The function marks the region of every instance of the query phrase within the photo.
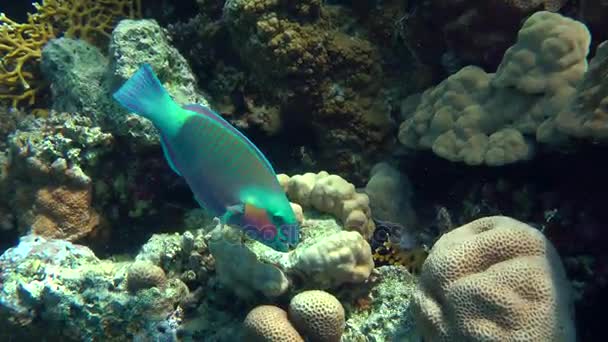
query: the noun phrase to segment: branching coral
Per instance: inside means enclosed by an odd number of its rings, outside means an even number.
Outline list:
[[[19,23],[7,17],[4,13],[0,13],[0,100],[8,100],[13,108],[17,108],[20,102],[25,101],[29,107],[34,105],[39,91],[44,85],[39,69],[42,48],[48,41],[61,33],[68,37],[77,37],[99,45],[104,41],[99,38],[108,38],[115,23],[122,17],[139,17],[141,10],[140,0],[43,0],[42,3],[34,3],[37,13],[29,14],[26,23]]]
[[[8,18],[4,13],[0,13],[0,99],[9,99],[14,109],[20,101],[26,101],[31,107],[35,102],[35,96],[41,85],[38,75],[37,65],[40,61],[42,48],[46,42],[55,36],[53,27],[48,23],[39,22],[37,16],[30,15],[26,23],[18,23]]]
[[[33,3],[40,17],[41,21],[50,23],[59,30],[63,31],[67,37],[78,37],[94,44],[100,36],[110,39],[110,34],[118,18],[127,17],[141,17],[141,0],[43,0],[42,4]]]

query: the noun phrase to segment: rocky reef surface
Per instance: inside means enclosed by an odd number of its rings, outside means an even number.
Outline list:
[[[166,1],[143,4],[143,18],[116,20],[104,28],[104,44],[68,35],[52,37],[41,47],[33,69],[23,69],[28,79],[39,74],[47,88],[37,93],[45,108],[0,107],[0,339],[143,341],[479,341],[494,340],[563,341],[592,340],[598,336],[597,308],[606,294],[605,209],[606,100],[606,45],[599,14],[607,8],[592,1],[430,1],[200,0],[181,3]],[[116,105],[111,94],[144,63],[149,63],[178,104],[199,103],[215,110],[254,142],[271,162],[301,227],[299,244],[289,252],[278,252],[248,237],[237,227],[222,225],[197,204],[185,181],[174,173],[164,159],[159,134],[151,122]],[[0,94],[13,84],[3,63],[0,67]],[[0,57],[8,56],[3,43],[7,36],[0,34]],[[136,4],[125,0],[112,0],[107,3]],[[42,1],[51,10],[55,1]]]

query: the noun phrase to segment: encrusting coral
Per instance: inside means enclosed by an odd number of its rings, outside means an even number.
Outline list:
[[[147,262],[137,261],[131,268],[127,263],[100,259],[87,247],[62,240],[47,239],[33,235],[21,237],[19,245],[9,249],[0,256],[0,319],[0,340],[5,341],[21,337],[25,340],[53,340],[57,341],[88,340],[130,341],[134,339],[145,341],[170,340],[162,333],[171,333],[177,324],[178,317],[176,308],[190,292],[180,279],[165,279],[163,270]]]
[[[311,131],[310,137],[316,145],[327,147],[319,150],[316,157],[326,169],[343,174],[356,181],[366,178],[369,169],[378,152],[385,149],[392,140],[390,134],[393,124],[387,99],[380,91],[380,85],[383,78],[382,61],[378,48],[362,35],[341,31],[337,24],[332,23],[329,7],[321,1],[264,1],[230,0],[225,4],[223,19],[228,29],[235,50],[239,54],[244,65],[255,77],[255,84],[250,85],[258,95],[256,103],[257,107],[280,108],[279,121],[289,127],[303,128]]]
[[[140,0],[42,0],[42,3],[34,3],[37,12],[28,15],[27,22],[19,23],[7,17],[4,13],[0,13],[0,100],[9,100],[13,108],[18,108],[20,101],[26,101],[28,107],[34,105],[39,92],[45,85],[39,69],[42,48],[50,40],[63,33],[66,37],[80,38],[95,44],[103,45],[107,39],[116,22],[123,17],[141,17],[141,7]]]
[[[88,173],[99,165],[101,158],[111,150],[114,141],[112,135],[103,131],[92,123],[89,117],[75,113],[54,113],[47,118],[23,117],[8,140],[10,163],[6,171],[7,180],[7,191],[3,201],[15,212],[17,227],[20,231],[34,233],[47,237],[66,239],[72,241],[104,231],[103,221],[98,211],[93,208],[93,183]]]
[[[102,226],[100,215],[91,207],[92,195],[92,189],[90,186],[69,188],[65,186],[56,187],[50,186],[39,189],[36,193],[36,199],[31,214],[33,218],[30,223],[32,233],[49,238],[60,238],[70,241],[74,241],[89,235],[94,234],[95,230]]]
[[[493,216],[479,219],[446,233],[435,243],[423,268],[418,287],[412,303],[418,327],[424,337],[431,341],[508,341],[512,340],[539,341],[576,341],[576,336],[573,317],[573,299],[571,289],[557,251],[540,231],[517,220],[503,216]]]

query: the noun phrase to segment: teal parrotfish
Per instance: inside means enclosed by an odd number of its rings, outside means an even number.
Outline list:
[[[263,154],[247,137],[216,113],[207,107],[199,104],[190,104],[182,106],[176,103],[165,89],[155,74],[150,65],[144,63],[113,95],[114,99],[128,110],[150,120],[159,131],[161,143],[165,158],[173,171],[184,178],[199,204],[221,220],[223,224],[235,225],[244,230],[247,235],[278,251],[285,252],[297,244],[299,237],[299,226],[292,208],[271,164]]]

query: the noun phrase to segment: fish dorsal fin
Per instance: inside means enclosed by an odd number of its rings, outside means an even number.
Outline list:
[[[166,140],[163,134],[161,132],[160,136],[160,140],[162,149],[166,160],[170,167],[177,175],[181,176],[181,174],[178,169],[175,165],[172,159],[172,154],[169,149],[167,145]]]
[[[191,111],[204,116],[220,124],[234,134],[238,136],[243,139],[246,143],[254,152],[267,168],[269,170],[276,175],[276,173],[270,163],[261,151],[242,133],[232,125],[219,115],[207,107],[199,104],[189,104],[182,107],[185,109]]]

